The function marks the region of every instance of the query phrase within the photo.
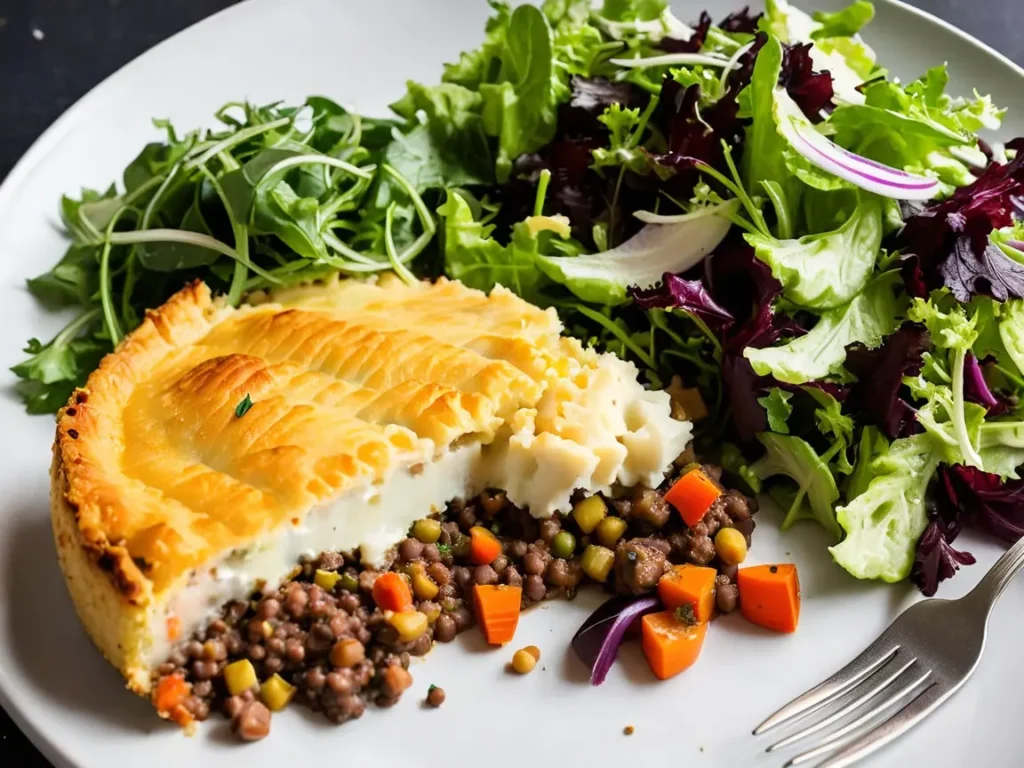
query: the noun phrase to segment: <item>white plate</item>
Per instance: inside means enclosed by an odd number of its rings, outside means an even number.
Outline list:
[[[305,760],[404,766],[517,766],[532,761],[591,766],[664,763],[727,767],[780,765],[749,732],[762,717],[854,656],[915,596],[911,588],[857,582],[831,563],[821,531],[807,525],[781,538],[771,512],[761,514],[752,556],[758,561],[795,560],[803,580],[803,623],[794,637],[765,633],[733,616],[714,622],[700,664],[665,684],[654,681],[636,647],[627,648],[603,688],[586,686],[584,669],[567,651],[570,635],[598,601],[594,595],[533,610],[524,617],[515,642],[537,644],[544,656],[533,675],[515,679],[502,671],[510,650],[488,651],[473,631],[414,666],[414,686],[393,711],[375,711],[339,730],[297,707],[275,719],[271,736],[256,746],[234,746],[223,721],[215,717],[191,740],[156,719],[148,704],[125,691],[118,675],[101,660],[78,624],[56,565],[48,518],[47,479],[52,420],[26,416],[10,392],[12,377],[4,372],[6,391],[0,399],[0,488],[0,702],[55,765],[112,768],[202,765],[279,768]],[[371,2],[251,0],[190,28],[131,63],[76,104],[33,146],[0,189],[0,338],[4,368],[18,360],[26,337],[50,338],[61,319],[41,312],[24,288],[24,279],[49,267],[65,250],[56,214],[59,196],[80,186],[105,187],[148,140],[156,138],[150,117],[170,117],[181,128],[210,123],[212,112],[227,100],[300,100],[313,92],[331,96],[363,112],[382,114],[410,77],[432,82],[445,61],[480,42],[487,8],[480,0],[375,0]],[[992,618],[990,647],[974,680],[925,725],[876,759],[876,764],[1020,766],[1022,759],[1024,580],[1018,580],[1006,593]],[[990,91],[998,104],[1011,107],[1006,136],[1024,134],[1024,71],[975,41],[916,10],[882,1],[867,37],[892,72],[907,79],[944,60],[951,62],[953,92]],[[966,534],[962,541],[980,561],[942,588],[943,596],[958,596],[974,584],[1000,551],[993,543]],[[443,709],[425,712],[419,704],[431,682],[443,686],[449,695]],[[680,17],[694,19],[701,6],[732,4],[675,2]]]

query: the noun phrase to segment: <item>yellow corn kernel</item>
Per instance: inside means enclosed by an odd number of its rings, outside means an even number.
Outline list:
[[[416,640],[426,632],[428,627],[428,618],[424,613],[417,611],[405,611],[392,614],[388,619],[389,623],[398,631],[400,642],[408,643]]]
[[[432,600],[439,594],[439,586],[420,567],[413,571],[411,580],[414,593],[417,598],[421,600]]]
[[[280,711],[289,703],[295,692],[296,688],[275,673],[270,677],[261,685],[260,690],[261,699],[271,711]]]
[[[251,688],[258,683],[254,667],[248,659],[243,659],[227,665],[224,669],[223,676],[226,684],[231,695],[238,695]]]
[[[332,571],[326,571],[321,569],[317,569],[314,576],[314,583],[326,591],[331,592],[342,577],[339,573]]]
[[[425,604],[420,607],[424,608],[423,612],[427,617],[429,624],[433,625],[439,617],[441,613],[441,606],[434,603],[428,604],[430,605]]]
[[[593,532],[600,522],[607,514],[607,506],[600,496],[595,495],[582,500],[573,507],[572,514],[583,533],[588,535]]]
[[[261,625],[261,631],[265,639],[269,639],[273,635],[274,631],[274,627],[270,622],[265,620]]]

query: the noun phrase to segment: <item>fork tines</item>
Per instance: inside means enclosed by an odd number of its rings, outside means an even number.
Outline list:
[[[824,736],[820,742],[789,760],[785,766],[798,766],[838,750],[831,758],[820,764],[820,768],[838,768],[849,765],[892,740],[918,722],[942,701],[932,670],[922,667],[917,658],[893,642],[887,642],[884,635],[849,664],[817,686],[787,704],[768,718],[753,731],[755,735],[801,720],[838,702],[849,693],[851,698],[833,712],[768,746],[766,751],[771,752],[796,744],[852,715],[853,719]]]

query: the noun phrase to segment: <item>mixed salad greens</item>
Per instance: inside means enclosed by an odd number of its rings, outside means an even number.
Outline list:
[[[124,170],[123,185],[62,200],[62,213],[72,244],[58,266],[28,282],[33,295],[50,306],[78,306],[79,315],[49,343],[30,340],[27,360],[14,367],[29,412],[53,412],[121,337],[186,281],[200,277],[235,304],[251,292],[340,273],[358,277],[389,269],[408,280],[446,275],[482,290],[503,284],[533,303],[557,308],[570,334],[636,362],[650,387],[664,387],[676,376],[701,389],[711,415],[700,423],[700,439],[750,491],[767,491],[786,511],[784,526],[814,519],[834,538],[833,559],[857,578],[914,579],[927,594],[973,557],[952,547],[962,524],[973,524],[1009,542],[1024,533],[1024,139],[989,145],[977,132],[998,127],[1003,113],[986,97],[947,96],[945,65],[905,84],[889,77],[858,33],[874,14],[871,3],[858,0],[840,12],[808,15],[780,0],[769,0],[762,16],[744,9],[714,23],[706,12],[692,26],[677,19],[662,0],[554,0],[514,8],[494,0],[483,44],[446,66],[439,85],[410,83],[387,119],[360,117],[321,96],[298,107],[227,104],[217,115],[223,129],[178,135],[171,125]]]

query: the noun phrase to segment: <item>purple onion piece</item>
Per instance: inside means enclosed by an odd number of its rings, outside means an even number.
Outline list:
[[[1010,240],[1007,244],[1012,248],[1019,251],[1024,252],[1024,241]],[[1024,208],[1022,208],[1022,216],[1024,216]]]
[[[652,596],[637,597],[628,594],[609,599],[586,620],[573,637],[571,646],[578,658],[591,669],[591,685],[599,685],[604,682],[617,654],[618,649],[631,625],[644,615],[658,610],[660,606],[659,598]]]
[[[988,410],[999,407],[1000,402],[989,388],[977,359],[973,354],[967,352],[964,369],[965,389],[966,398],[985,406]]]

